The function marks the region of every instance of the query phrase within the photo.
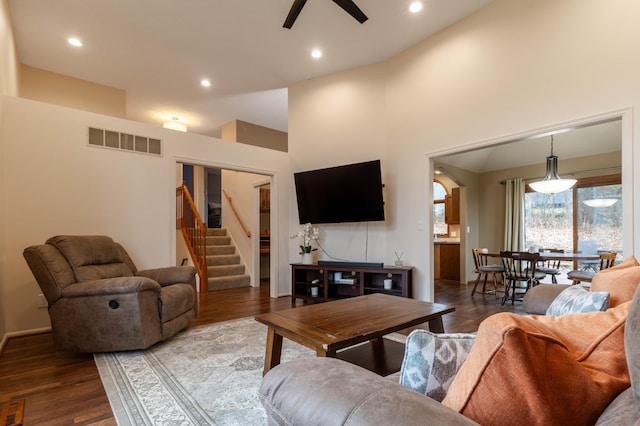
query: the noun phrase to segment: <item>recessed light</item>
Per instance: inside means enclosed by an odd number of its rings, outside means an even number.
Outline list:
[[[313,51],[312,49],[311,56],[316,59],[322,57],[322,51],[318,49],[314,49]]]
[[[204,79],[202,80],[201,80],[200,84],[204,87],[210,87],[211,85],[211,84],[210,80]]]
[[[411,3],[409,7],[409,11],[412,13],[416,13],[422,10],[423,6],[422,2],[418,1],[415,1]]]
[[[80,47],[84,44],[78,39],[73,37],[68,39],[68,43],[76,47]]]

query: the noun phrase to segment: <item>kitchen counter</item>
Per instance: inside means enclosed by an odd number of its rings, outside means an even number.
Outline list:
[[[450,239],[435,239],[433,240],[434,244],[460,244],[460,240],[458,239],[454,239],[448,238]]]

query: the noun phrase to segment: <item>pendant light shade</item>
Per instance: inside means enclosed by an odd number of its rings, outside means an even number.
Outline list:
[[[616,203],[617,199],[600,198],[598,199],[592,199],[584,200],[583,203],[590,207],[597,208],[609,207]]]
[[[551,155],[547,157],[546,168],[546,174],[542,180],[529,183],[529,185],[534,191],[542,193],[553,194],[563,192],[574,186],[577,181],[574,179],[563,179],[558,175],[557,166],[558,158],[553,153],[553,136],[551,136]]]

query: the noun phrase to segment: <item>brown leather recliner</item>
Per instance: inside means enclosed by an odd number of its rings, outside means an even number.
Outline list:
[[[197,316],[197,294],[195,284],[195,268],[188,266],[171,267],[138,271],[125,249],[107,236],[57,236],[49,239],[44,245],[30,246],[22,252],[47,301],[55,345],[58,350],[86,352],[103,352],[144,349],[175,334],[187,326]]]

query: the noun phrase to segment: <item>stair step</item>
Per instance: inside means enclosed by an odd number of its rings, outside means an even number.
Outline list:
[[[240,256],[236,254],[230,254],[228,255],[215,255],[207,256],[207,266],[212,266],[231,265],[240,263]]]
[[[230,255],[235,254],[235,246],[231,245],[223,245],[221,246],[207,246],[206,251],[207,256],[214,255]]]
[[[207,233],[208,236],[225,236],[227,235],[227,231],[226,228],[208,228]]]
[[[237,275],[224,277],[220,277],[208,278],[208,291],[220,290],[234,288],[248,287],[250,284],[250,279],[249,275],[244,274],[242,275]]]
[[[207,274],[209,278],[222,277],[234,276],[238,275],[242,275],[245,273],[245,269],[244,265],[239,264],[235,265],[210,266],[207,269]]]
[[[206,243],[208,246],[211,245],[230,245],[231,243],[231,238],[228,236],[211,236],[207,235],[206,238]]]

